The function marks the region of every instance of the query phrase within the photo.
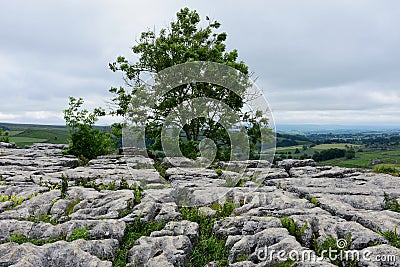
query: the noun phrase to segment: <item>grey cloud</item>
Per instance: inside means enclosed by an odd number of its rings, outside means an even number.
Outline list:
[[[68,95],[81,96],[87,99],[89,107],[104,105],[109,94],[108,87],[123,85],[121,75],[108,71],[108,64],[119,55],[132,56],[130,48],[141,32],[154,27],[158,29],[167,26],[179,8],[186,6],[198,10],[203,17],[208,16],[221,22],[221,30],[228,32],[228,49],[237,48],[241,59],[246,62],[259,78],[256,83],[264,89],[278,122],[293,123],[299,121],[303,123],[323,121],[368,123],[372,115],[390,124],[398,123],[400,106],[399,102],[400,82],[400,35],[397,28],[400,23],[400,2],[392,0],[380,1],[365,0],[345,1],[292,0],[268,1],[242,1],[218,2],[209,0],[201,1],[130,1],[126,0],[112,1],[43,1],[28,2],[17,0],[2,5],[0,12],[0,87],[2,102],[0,109],[0,121],[63,123],[61,112],[66,106]],[[349,118],[346,111],[352,111],[353,118]]]

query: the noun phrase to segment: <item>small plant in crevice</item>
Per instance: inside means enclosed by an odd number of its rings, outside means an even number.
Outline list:
[[[145,222],[140,220],[142,218],[136,218],[133,222],[126,225],[125,233],[122,241],[119,248],[115,252],[115,257],[113,262],[113,266],[118,267],[127,266],[128,252],[133,246],[137,239],[143,236],[149,236],[151,232],[161,230],[165,225],[165,223],[160,223],[152,221]]]
[[[214,170],[215,172],[219,177],[222,176],[223,173],[221,169],[220,170],[219,168]]]
[[[73,199],[75,200],[71,200],[69,204],[67,206],[64,212],[65,215],[67,216],[73,213],[74,212],[74,208],[77,204],[81,202],[81,199]]]
[[[64,236],[60,236],[55,238],[41,239],[36,239],[27,237],[24,235],[19,233],[18,230],[15,230],[6,241],[7,242],[14,242],[19,244],[28,243],[28,242],[33,244],[39,246],[50,243],[53,243],[64,239],[66,237]]]
[[[395,247],[400,249],[400,237],[398,233],[397,232],[397,227],[392,231],[377,232],[381,235],[387,240],[389,241],[390,245],[394,246]]]
[[[13,204],[11,208],[13,208],[19,205],[21,205],[24,200],[22,197],[17,197],[19,196],[13,194],[10,196],[6,195],[0,196],[0,202],[4,202],[9,201],[13,202]]]
[[[68,177],[63,175],[62,173],[61,193],[61,198],[64,199],[66,198],[68,189]]]
[[[277,267],[289,267],[294,266],[292,265],[296,262],[294,261],[289,259],[283,262],[278,263],[274,266]]]
[[[357,266],[357,259],[346,259],[345,257],[341,257],[341,255],[346,255],[345,251],[350,250],[352,244],[351,239],[351,234],[348,234],[343,243],[344,247],[339,247],[338,240],[331,235],[328,235],[322,242],[318,242],[316,237],[314,236],[313,248],[317,256],[321,257],[322,256],[329,256],[331,263],[340,267],[353,267]]]
[[[236,258],[236,262],[247,261],[248,259],[248,255],[243,254],[239,254]]]
[[[230,177],[231,176],[226,176],[225,181],[225,182],[224,186],[227,187],[244,187],[245,183],[245,180],[242,178],[239,179]]]
[[[388,194],[384,193],[384,200],[385,208],[386,210],[390,210],[396,212],[400,212],[400,204],[397,200],[396,198],[392,197],[391,198]]]
[[[162,165],[162,161],[159,159],[155,158],[154,161],[153,167],[154,165],[154,167],[160,175],[160,176],[165,178],[166,172],[166,168]]]
[[[301,238],[303,234],[308,227],[308,223],[307,222],[300,227],[297,224],[292,218],[286,217],[282,217],[284,218],[280,218],[283,228],[284,226],[289,232],[289,234],[293,236],[301,243]]]
[[[136,205],[140,204],[143,196],[142,192],[143,190],[138,186],[133,186],[132,184],[132,187],[134,191],[134,196],[132,199],[128,199],[127,201],[127,205],[126,209],[122,210],[119,214],[119,218],[122,218],[126,216],[132,212],[132,208]]]
[[[134,188],[134,201],[133,199],[134,205],[140,204],[141,202],[141,200],[143,196],[143,189],[140,187],[138,186]]]
[[[235,207],[234,203],[229,200],[223,204],[215,203],[210,207],[218,212],[212,218],[200,212],[197,207],[183,207],[180,209],[183,219],[195,222],[199,224],[199,237],[197,245],[193,248],[193,252],[190,257],[188,266],[192,267],[203,266],[210,262],[216,262],[216,266],[228,266],[228,261],[229,249],[225,248],[226,238],[217,237],[213,232],[213,226],[216,221],[231,215]]]
[[[312,196],[310,200],[309,201],[313,204],[314,204],[315,207],[318,207],[320,203],[319,202],[316,198],[317,197]]]
[[[49,214],[45,213],[40,213],[36,215],[32,215],[32,216],[26,219],[29,221],[38,223],[39,222],[51,223],[53,225],[57,225],[58,223],[58,219],[50,219],[53,217]]]
[[[84,228],[75,228],[72,233],[70,237],[66,240],[70,242],[76,240],[81,239],[85,239],[85,240],[89,239],[90,236],[89,229],[86,225]]]

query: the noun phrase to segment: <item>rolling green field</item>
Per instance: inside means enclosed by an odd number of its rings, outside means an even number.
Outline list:
[[[400,147],[398,150],[394,150],[384,151],[377,150],[373,151],[374,150],[360,152],[356,152],[356,158],[352,159],[339,158],[321,162],[320,165],[327,165],[345,167],[354,168],[371,169],[375,166],[371,163],[373,159],[380,159],[385,164],[392,164],[399,168],[400,168]]]
[[[395,146],[391,147],[386,150],[366,148],[366,147],[362,145],[340,143],[336,144],[322,144],[311,147],[308,147],[305,151],[302,145],[295,146],[281,147],[276,148],[276,154],[282,154],[290,155],[294,158],[298,158],[305,154],[311,157],[315,152],[333,148],[346,149],[351,147],[355,149],[356,153],[355,159],[338,158],[330,160],[319,162],[318,164],[322,166],[325,165],[354,168],[370,169],[374,169],[374,165],[372,164],[372,160],[377,159],[381,160],[385,164],[393,164],[400,169],[400,146]],[[295,154],[296,148],[298,149],[300,153]]]
[[[318,150],[322,150],[335,148],[340,149],[347,149],[345,148],[350,147],[357,148],[361,146],[362,145],[350,144],[339,143],[337,144],[322,144],[314,146],[313,149]]]
[[[67,128],[64,126],[35,125],[23,124],[17,124],[1,123],[0,127],[2,127],[4,131],[8,132],[10,142],[15,142],[17,146],[28,146],[34,143],[43,143],[64,144],[68,144],[69,134]]]

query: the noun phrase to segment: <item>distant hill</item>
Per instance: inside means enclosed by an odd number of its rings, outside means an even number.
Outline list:
[[[25,124],[1,123],[0,122],[0,126],[3,130],[8,132],[10,137],[10,142],[15,142],[19,146],[28,146],[34,143],[45,143],[64,144],[68,144],[69,135],[67,127],[58,125],[47,125]]]

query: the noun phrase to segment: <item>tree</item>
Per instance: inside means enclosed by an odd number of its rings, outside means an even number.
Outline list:
[[[350,148],[346,150],[345,155],[346,159],[351,159],[355,158],[355,154],[356,154],[355,150],[352,148]]]
[[[104,116],[105,112],[102,108],[97,108],[92,112],[81,108],[84,102],[82,98],[77,99],[73,97],[70,97],[69,108],[64,111],[64,118],[70,133],[70,144],[66,152],[67,153],[77,156],[85,162],[98,156],[110,153],[115,146],[115,144],[112,138],[111,134],[103,132],[94,128],[94,125],[98,119],[99,116]]]
[[[113,87],[109,90],[114,96],[111,102],[116,106],[111,114],[125,116],[129,111],[130,103],[135,100],[145,84],[143,76],[157,74],[169,67],[188,62],[201,61],[215,62],[224,64],[237,70],[244,75],[249,76],[249,71],[244,62],[238,60],[238,50],[227,52],[225,43],[227,36],[226,32],[216,33],[221,24],[216,21],[208,21],[203,29],[200,24],[200,17],[198,13],[187,8],[183,8],[178,12],[176,21],[171,22],[169,28],[160,30],[158,34],[151,30],[142,33],[136,45],[132,46],[132,51],[139,59],[134,63],[130,63],[124,56],[119,56],[115,62],[109,64],[110,69],[115,72],[122,71],[127,87]],[[250,85],[246,82],[243,82],[240,93],[236,94],[227,88],[217,85],[203,82],[192,83],[188,82],[173,89],[155,101],[155,105],[147,117],[146,134],[148,148],[152,150],[161,150],[161,144],[160,140],[161,128],[167,116],[178,106],[186,101],[204,97],[211,98],[222,102],[239,115],[242,121],[248,122],[244,127],[246,132],[250,137],[250,153],[253,158],[257,157],[255,150],[260,149],[257,145],[268,122],[264,114],[247,112],[243,108],[249,97],[247,89]],[[179,144],[184,155],[190,157],[195,158],[199,149],[200,142],[205,138],[212,139],[217,145],[217,158],[226,160],[230,150],[229,136],[220,123],[206,117],[196,117],[183,124]],[[121,125],[113,125],[117,128],[122,128]]]

